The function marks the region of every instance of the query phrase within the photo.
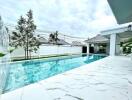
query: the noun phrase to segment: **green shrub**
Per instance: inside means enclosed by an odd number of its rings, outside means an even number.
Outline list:
[[[2,57],[6,55],[4,53],[0,53],[0,57]]]

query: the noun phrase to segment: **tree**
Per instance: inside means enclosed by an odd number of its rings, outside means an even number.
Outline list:
[[[34,35],[36,29],[36,25],[34,23],[33,17],[32,10],[29,10],[28,14],[27,12],[25,19],[22,15],[18,21],[17,25],[15,29],[17,30],[15,31],[13,31],[11,37],[12,42],[11,43],[10,45],[16,48],[21,47],[23,47],[25,51],[25,59],[29,59],[29,53],[34,52],[36,52],[38,49],[40,45],[39,40],[37,40],[37,39]]]
[[[55,38],[53,33],[52,32],[49,36],[49,42],[53,43]]]
[[[55,32],[50,34],[49,37],[49,42],[54,43],[52,44],[57,44],[58,39],[59,41],[58,35],[58,31]]]
[[[132,53],[132,38],[129,38],[128,40],[122,43],[122,45],[124,53],[128,54]]]

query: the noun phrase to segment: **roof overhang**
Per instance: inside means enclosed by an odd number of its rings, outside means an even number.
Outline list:
[[[129,23],[127,22],[132,22],[132,0],[108,0],[108,2],[115,16],[118,23],[118,24]]]
[[[99,34],[94,37],[86,40],[84,42],[92,44],[97,44],[104,43],[108,43],[109,41],[109,39]]]
[[[127,38],[132,37],[132,28],[128,28],[128,26],[123,26],[125,27],[118,28],[107,30],[101,32],[101,35],[106,36],[108,38],[109,38],[111,34],[116,34],[121,38]]]

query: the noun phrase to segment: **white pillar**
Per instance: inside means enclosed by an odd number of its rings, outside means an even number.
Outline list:
[[[119,55],[121,53],[120,50],[120,38],[117,34],[116,37],[116,55]]]
[[[107,43],[106,46],[106,54],[109,54],[110,50],[110,43]]]
[[[115,56],[116,44],[116,34],[111,34],[110,37],[110,56]]]
[[[87,45],[87,54],[89,54],[89,47],[90,47],[88,42]]]
[[[97,44],[95,42],[94,47],[94,53],[97,53]]]

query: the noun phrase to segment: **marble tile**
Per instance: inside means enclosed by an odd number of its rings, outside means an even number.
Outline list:
[[[22,100],[22,93],[24,88],[20,88],[20,89],[15,90],[11,92],[8,92],[4,94],[2,94],[0,100]]]
[[[20,100],[49,100],[47,98],[51,97],[50,96],[50,94],[47,94],[45,90],[41,87],[40,86],[39,84],[35,83],[36,84],[32,84],[28,86],[24,87],[24,90],[22,94],[22,99]]]

